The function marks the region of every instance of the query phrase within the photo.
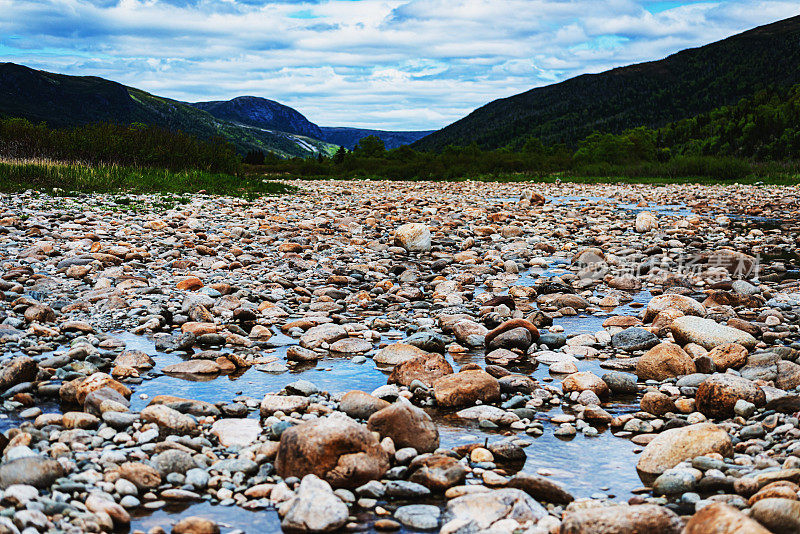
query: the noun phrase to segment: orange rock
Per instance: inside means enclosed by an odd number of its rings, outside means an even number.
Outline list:
[[[197,277],[188,277],[181,280],[177,283],[177,289],[182,290],[194,291],[199,289],[204,286],[203,282]]]

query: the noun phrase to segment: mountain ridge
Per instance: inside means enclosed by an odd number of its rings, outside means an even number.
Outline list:
[[[560,82],[490,102],[457,121],[412,144],[412,149],[441,150],[451,144],[464,146],[474,142],[483,148],[519,147],[528,136],[538,137],[547,144],[565,143],[571,147],[594,131],[617,133],[635,126],[659,127],[673,121],[709,111],[748,96],[770,84],[786,86],[800,82],[800,15],[752,29],[707,45],[686,49],[661,59],[617,68],[597,74],[585,74]]]

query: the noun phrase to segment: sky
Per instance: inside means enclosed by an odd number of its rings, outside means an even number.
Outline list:
[[[601,72],[614,67],[661,58],[685,48],[703,45],[766,23],[800,14],[798,0],[308,0],[0,0],[0,60],[67,74],[101,76],[163,96],[186,101],[220,100],[242,95],[262,96],[292,106],[318,125],[403,130],[439,129],[493,100],[585,73]]]

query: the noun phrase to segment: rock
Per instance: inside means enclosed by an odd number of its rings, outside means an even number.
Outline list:
[[[329,351],[333,353],[346,354],[356,354],[369,352],[372,348],[372,343],[364,339],[358,338],[352,338],[348,337],[334,342],[329,346]]]
[[[439,447],[439,434],[435,424],[427,413],[408,402],[401,401],[393,404],[371,415],[367,423],[367,428],[371,431],[377,432],[383,437],[390,437],[397,448],[413,447],[419,452],[431,452]]]
[[[431,530],[437,528],[440,514],[439,508],[432,505],[417,504],[415,505],[408,505],[399,507],[395,513],[395,518],[404,525],[411,528],[421,530]]]
[[[487,349],[492,350],[499,348],[504,348],[508,349],[517,348],[524,351],[533,343],[538,342],[540,335],[536,326],[528,320],[522,319],[512,319],[504,322],[490,332],[486,333],[484,341]],[[516,332],[512,335],[507,335],[503,338],[497,339],[501,335],[508,334],[513,331]],[[519,331],[520,328],[526,332]]]
[[[347,393],[343,396],[340,402],[339,409],[345,413],[350,417],[356,419],[367,419],[373,414],[391,405],[390,403],[382,399],[380,399],[362,391],[355,390]]]
[[[609,387],[612,392],[620,394],[635,394],[638,390],[635,377],[629,374],[615,371],[604,374],[601,378]]]
[[[191,455],[182,450],[173,449],[169,449],[158,454],[152,458],[152,464],[162,477],[165,477],[171,473],[177,473],[184,474],[190,470],[198,467],[197,463]]]
[[[136,350],[126,350],[119,354],[114,361],[112,365],[133,368],[139,370],[144,370],[151,369],[155,364],[152,358],[144,352]]]
[[[453,373],[453,369],[449,362],[440,354],[436,353],[432,353],[419,356],[403,362],[395,366],[388,379],[388,383],[409,386],[415,379],[427,385],[431,385],[438,379],[442,377]]]
[[[776,376],[775,383],[776,387],[785,390],[791,390],[799,386],[800,386],[800,365],[786,360],[779,360],[776,365]]]
[[[426,224],[417,223],[410,223],[403,225],[396,229],[394,241],[396,245],[404,248],[409,252],[428,252],[431,248],[431,234]]]
[[[364,426],[345,416],[337,416],[306,422],[288,429],[282,433],[277,458],[275,464],[279,476],[283,477],[315,474],[335,487],[353,488],[375,479],[382,477],[389,467],[388,455],[380,445],[377,438]]]
[[[742,345],[735,343],[728,343],[714,347],[708,354],[712,361],[717,371],[721,372],[731,368],[738,369],[744,365],[747,359],[748,353],[747,349]]]
[[[647,211],[641,211],[636,216],[634,228],[637,233],[646,233],[657,228],[658,228],[658,222],[655,216],[651,212]]]
[[[121,383],[115,380],[107,374],[98,372],[93,374],[80,383],[77,387],[75,399],[78,404],[83,405],[87,396],[92,392],[104,388],[109,388],[115,390],[128,400],[132,394],[131,390]]]
[[[591,391],[601,398],[607,397],[609,393],[608,385],[599,377],[593,373],[589,372],[579,372],[566,376],[562,382],[562,390],[566,393],[575,391],[579,392],[586,391]]]
[[[484,326],[469,319],[463,319],[452,325],[453,332],[458,342],[470,346],[480,346],[485,345],[485,337],[489,331]]]
[[[800,532],[800,503],[795,495],[795,499],[779,498],[766,498],[758,501],[752,506],[751,515],[755,519],[774,534],[791,534]]]
[[[40,489],[48,488],[59,478],[66,474],[61,464],[53,460],[40,456],[25,456],[0,464],[0,489],[5,489],[10,486],[19,484],[33,486]]]
[[[303,477],[295,497],[280,505],[279,512],[283,517],[281,524],[282,530],[313,533],[332,532],[338,530],[346,524],[349,514],[348,509],[344,502],[335,495],[331,487],[327,482],[312,474],[308,474]]]
[[[410,464],[408,470],[410,474],[408,480],[426,487],[434,492],[443,492],[449,488],[464,483],[467,473],[466,468],[452,457],[439,454],[418,455]]]
[[[511,519],[518,523],[535,522],[547,515],[547,511],[537,502],[523,491],[512,488],[507,488],[486,492],[468,494],[449,500],[447,504],[447,516],[449,520],[442,528],[440,532],[444,533],[469,532],[482,532],[489,531],[494,524],[504,520]]]
[[[444,354],[447,342],[445,337],[437,333],[423,331],[415,333],[404,340],[404,343],[415,346],[426,352]]]
[[[19,356],[10,360],[10,362],[4,362],[0,371],[0,394],[14,386],[21,383],[34,381],[38,371],[37,363],[32,359],[26,356]]]
[[[307,362],[316,361],[320,359],[322,355],[310,349],[308,349],[298,346],[290,346],[287,350],[286,356],[288,361],[301,362]]]
[[[164,405],[177,411],[185,414],[189,414],[198,417],[209,416],[218,417],[222,414],[217,407],[207,402],[166,395],[157,395],[151,399],[149,405]]]
[[[642,398],[640,402],[640,406],[643,411],[650,413],[654,415],[661,416],[669,412],[676,412],[676,408],[674,402],[669,396],[657,391],[648,391]]]
[[[723,267],[732,275],[738,278],[745,278],[752,275],[758,264],[754,257],[740,252],[729,249],[720,249],[713,251],[704,251],[699,258],[710,266],[717,267]]]
[[[769,534],[768,530],[764,528],[757,522],[732,506],[722,503],[713,503],[699,509],[686,523],[684,534]]]
[[[734,409],[737,401],[742,399],[758,406],[763,406],[766,402],[766,398],[762,389],[751,381],[739,376],[728,374],[713,374],[699,385],[696,394],[696,409],[708,417],[724,419],[728,417],[732,417],[735,413]]]
[[[161,476],[153,467],[139,462],[127,462],[120,465],[118,470],[120,477],[133,483],[140,492],[145,492],[157,488],[161,483]]]
[[[306,396],[292,395],[280,395],[266,394],[262,400],[260,406],[260,413],[262,417],[267,417],[276,412],[280,411],[288,415],[294,412],[304,412],[310,404],[310,400]]]
[[[180,519],[172,528],[172,534],[220,534],[220,529],[217,523],[210,519],[194,516],[193,516]]]
[[[440,407],[455,407],[475,404],[478,400],[484,403],[497,402],[500,398],[500,390],[499,381],[484,371],[480,370],[468,370],[439,378],[433,385],[435,398]]]
[[[396,343],[383,348],[375,355],[374,360],[376,364],[391,366],[395,366],[418,357],[429,355],[425,351],[415,346],[403,343]]]
[[[646,352],[636,363],[636,374],[640,380],[653,380],[662,381],[671,378],[696,373],[696,367],[691,357],[677,345],[672,343],[660,343]]]
[[[670,534],[681,534],[683,527],[681,519],[672,511],[660,506],[648,504],[639,505],[623,505],[601,506],[567,512],[558,534],[582,534],[591,532],[593,534],[642,534],[647,533]]]
[[[755,346],[757,341],[753,336],[741,330],[720,324],[710,319],[701,318],[687,315],[674,320],[670,327],[675,340],[679,344],[696,343],[709,351],[720,345],[735,343],[742,345],[748,350],[752,350]]]
[[[621,331],[613,335],[611,339],[613,348],[630,352],[649,349],[659,343],[658,338],[652,333],[644,328],[632,327]]]
[[[261,432],[261,426],[258,420],[252,419],[219,419],[213,423],[211,430],[211,434],[215,436],[223,447],[245,447],[256,441]]]
[[[348,338],[348,333],[342,325],[331,323],[325,323],[312,327],[301,336],[300,341],[301,347],[314,350],[322,347],[323,343],[330,345],[339,340]]]
[[[647,322],[651,321],[661,312],[670,308],[678,310],[685,315],[688,315],[701,317],[705,315],[706,311],[705,307],[699,302],[689,297],[672,293],[662,294],[651,299],[646,309],[644,320]]]
[[[191,435],[197,433],[197,422],[192,416],[181,413],[164,405],[151,405],[142,410],[140,415],[143,421],[154,423],[161,429],[162,434]]]
[[[640,456],[637,465],[637,470],[641,478],[646,482],[685,460],[711,453],[718,453],[724,456],[731,456],[733,452],[733,446],[730,438],[725,430],[711,423],[701,423],[692,425],[666,430],[649,442]]]
[[[573,496],[560,484],[545,477],[524,473],[519,473],[509,480],[508,487],[520,489],[524,491],[538,501],[556,504],[568,504],[574,500]]]
[[[222,370],[221,366],[216,362],[211,360],[203,360],[199,359],[180,362],[166,366],[161,370],[165,373],[170,374],[187,374],[208,375],[220,373]]]
[[[130,524],[130,516],[126,510],[120,505],[115,502],[109,497],[103,496],[99,493],[91,493],[85,500],[86,509],[96,514],[101,512],[106,514],[111,517],[115,526],[119,528],[126,527]]]

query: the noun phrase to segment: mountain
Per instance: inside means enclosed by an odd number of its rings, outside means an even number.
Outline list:
[[[323,139],[322,133],[319,127],[293,108],[268,99],[250,96],[242,96],[226,101],[217,101],[190,103],[189,105],[207,112],[217,118],[232,122],[263,129],[279,131]]]
[[[787,86],[800,82],[800,16],[759,27],[712,44],[679,52],[664,59],[615,69],[599,74],[583,75],[558,83],[492,102],[476,110],[466,117],[414,143],[413,148],[425,150],[440,150],[449,145],[465,146],[474,142],[485,148],[520,147],[528,136],[538,137],[547,144],[563,143],[572,146],[594,131],[617,133],[635,126],[659,127],[673,121],[707,112],[718,107],[732,104],[770,85]]]
[[[320,127],[322,136],[320,138],[330,143],[336,144],[351,149],[363,138],[369,136],[375,136],[382,140],[387,150],[410,144],[434,132],[432,131],[389,131],[364,129],[344,127]]]
[[[285,157],[295,156],[306,157],[319,153],[332,154],[337,147],[315,138],[295,132],[280,131],[218,118],[207,112],[184,103],[150,94],[141,90],[97,77],[73,76],[50,73],[11,63],[0,63],[0,115],[25,118],[35,122],[44,122],[54,127],[67,127],[99,122],[112,122],[120,124],[142,123],[156,125],[174,130],[180,130],[203,139],[221,137],[235,145],[240,152],[251,150],[271,151]]]

